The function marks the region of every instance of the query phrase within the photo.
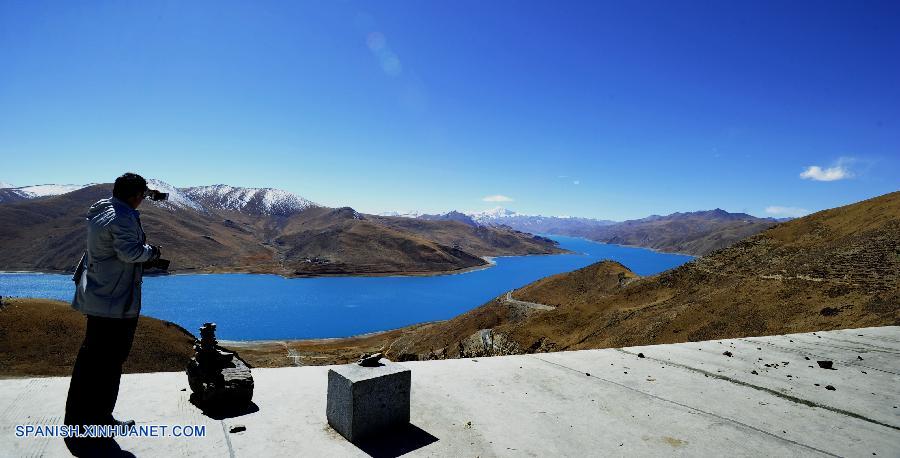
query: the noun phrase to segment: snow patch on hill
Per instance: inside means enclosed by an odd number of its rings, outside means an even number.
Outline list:
[[[64,194],[71,192],[93,185],[93,183],[82,185],[68,184],[47,184],[18,187],[12,188],[15,192],[23,197],[28,199],[35,198],[52,196]]]
[[[468,215],[477,221],[484,220],[500,218],[519,216],[528,216],[526,215],[520,215],[514,211],[501,207],[495,207],[495,208],[479,212],[469,212]]]
[[[169,194],[168,200],[156,202],[149,200],[144,201],[154,205],[171,210],[177,208],[190,208],[202,212],[206,211],[203,206],[181,190],[167,183],[157,179],[147,179],[148,188],[157,190]]]
[[[283,190],[268,188],[251,188],[235,187],[221,184],[217,185],[182,188],[186,195],[208,207],[213,207],[221,209],[253,214],[274,215],[290,215],[318,205],[304,198]]]
[[[11,184],[6,182],[0,181],[0,189],[9,188],[14,188],[15,186]]]
[[[390,211],[386,212],[378,213],[378,216],[398,217],[413,218],[417,218],[424,215],[425,213],[417,211]]]

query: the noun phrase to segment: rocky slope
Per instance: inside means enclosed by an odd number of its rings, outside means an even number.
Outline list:
[[[861,327],[900,324],[900,191],[851,205],[824,211],[779,225],[675,269],[651,277],[639,278],[620,263],[604,261],[570,273],[548,277],[512,292],[512,303],[504,296],[448,321],[425,324],[345,343],[353,348],[382,349],[395,359],[419,359],[644,345]],[[289,347],[298,351],[319,352],[337,363],[342,341],[290,343]],[[522,306],[529,302],[555,307],[551,311]]]
[[[165,257],[172,260],[172,272],[217,272],[230,271],[272,273],[287,275],[422,274],[458,271],[487,265],[482,256],[562,252],[554,242],[505,229],[478,228],[451,221],[426,222],[422,227],[405,227],[394,222],[405,218],[375,217],[360,214],[349,208],[333,209],[319,206],[297,196],[277,190],[233,188],[224,186],[176,189],[162,182],[151,180],[150,186],[171,194],[168,201],[158,203],[147,201],[141,207],[142,221],[150,242],[162,246]],[[90,186],[60,195],[3,203],[0,207],[0,270],[69,271],[84,249],[84,214],[91,203],[110,195],[111,184]]]

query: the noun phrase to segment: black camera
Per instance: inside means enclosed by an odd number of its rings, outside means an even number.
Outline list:
[[[149,199],[153,201],[164,201],[168,199],[169,194],[154,190],[149,189],[144,192],[144,197]]]
[[[142,263],[144,269],[157,269],[165,271],[169,271],[168,270],[170,264],[170,261],[162,258]]]

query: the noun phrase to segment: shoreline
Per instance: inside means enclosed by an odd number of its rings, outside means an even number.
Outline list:
[[[393,277],[422,277],[463,274],[487,269],[497,265],[496,258],[502,258],[536,256],[569,255],[575,254],[584,255],[567,249],[565,252],[553,253],[534,253],[513,255],[479,256],[486,264],[444,271],[380,272],[358,273],[319,273],[297,274],[286,274],[274,272],[234,269],[216,269],[176,270],[171,273],[160,274],[154,273],[143,274],[147,277],[160,277],[198,275],[221,275],[240,274],[263,275],[275,275],[287,279],[309,278],[370,277],[378,278]],[[61,275],[73,274],[75,271],[41,269],[39,270],[0,270],[0,274],[38,274]]]

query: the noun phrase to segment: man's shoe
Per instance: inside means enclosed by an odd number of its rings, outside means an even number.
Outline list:
[[[134,420],[126,420],[124,421],[113,419],[113,425],[117,427],[132,427],[136,424]]]

